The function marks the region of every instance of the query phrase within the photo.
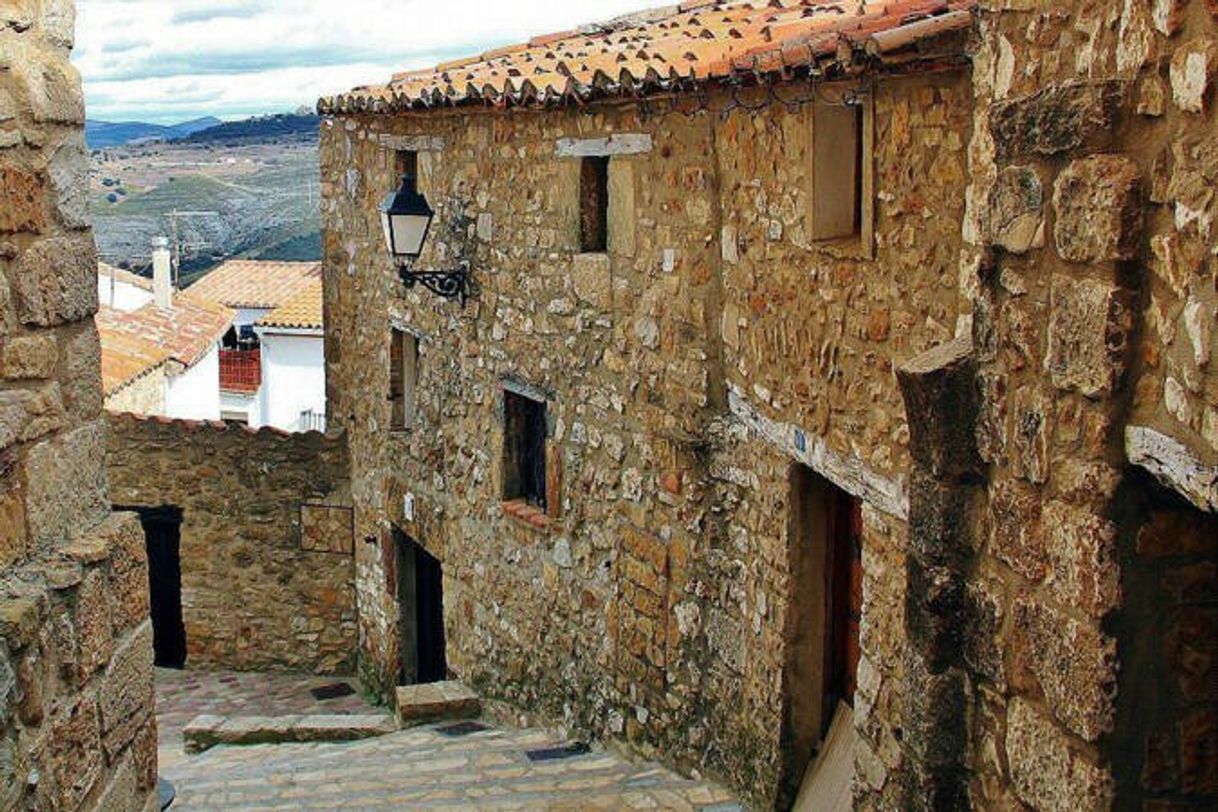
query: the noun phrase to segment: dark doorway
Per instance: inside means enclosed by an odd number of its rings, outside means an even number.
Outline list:
[[[447,680],[447,668],[444,633],[442,567],[440,561],[400,531],[396,535],[397,597],[399,609],[399,680],[401,684],[427,683]]]
[[[149,570],[150,605],[153,628],[155,664],[159,667],[180,668],[185,666],[187,653],[181,595],[180,531],[182,520],[182,510],[175,507],[155,508],[116,508],[116,510],[130,510],[138,513],[144,530]]]
[[[862,604],[861,536],[862,530],[861,502],[805,466],[792,466],[789,495],[788,558],[791,573],[786,658],[784,670],[784,724],[783,731],[784,771],[783,792],[789,805],[808,766],[828,732],[840,702],[852,706],[859,658],[859,628]]]

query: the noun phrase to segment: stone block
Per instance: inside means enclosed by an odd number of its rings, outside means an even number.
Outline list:
[[[59,382],[66,412],[76,421],[84,422],[96,419],[101,413],[103,405],[103,396],[101,384],[101,354],[99,337],[95,323],[90,319],[67,330],[69,337],[61,342],[56,378]]]
[[[103,756],[97,707],[92,697],[85,695],[60,711],[52,726],[47,748],[47,759],[53,781],[57,809],[76,810],[103,774]]]
[[[1014,645],[1015,669],[1033,676],[1054,716],[1075,734],[1088,741],[1094,741],[1113,727],[1117,686],[1117,661],[1115,640],[1104,634],[1097,623],[1081,623],[1038,601],[1022,597],[1016,602],[1014,612]]]
[[[613,160],[609,162],[608,177],[608,251],[615,256],[634,257],[636,250],[636,226],[638,218],[635,207],[635,176],[633,164],[627,160]]]
[[[1046,388],[1038,385],[1027,385],[1016,389],[1011,398],[1011,410],[1012,416],[1009,443],[1011,469],[1016,476],[1035,484],[1045,483],[1049,475],[1049,435],[1052,424],[1052,399]]]
[[[1098,619],[1117,607],[1120,600],[1120,575],[1116,560],[1116,527],[1089,509],[1073,507],[1058,501],[1050,501],[1044,506],[1043,523],[1050,563],[1049,587],[1055,598]]]
[[[976,421],[978,409],[975,361],[971,337],[966,335],[930,350],[902,365],[896,372],[905,405],[910,437],[910,451],[916,462],[938,476],[958,476],[978,471],[981,464],[976,441]],[[942,416],[951,414],[954,418],[946,421]]]
[[[86,571],[77,590],[73,624],[77,637],[77,661],[78,679],[82,684],[96,671],[108,662],[114,649],[114,640],[110,614],[112,605],[104,567],[93,567]]]
[[[18,716],[24,726],[39,726],[45,716],[44,693],[45,664],[40,652],[36,647],[29,647],[17,661],[16,668],[19,701],[17,706]]]
[[[4,206],[0,207],[0,234],[22,232],[39,233],[45,229],[47,215],[43,181],[39,176],[8,166],[0,166],[0,197],[4,202]]]
[[[0,570],[6,569],[25,556],[29,548],[29,543],[25,520],[23,488],[17,476],[0,474]]]
[[[157,732],[157,721],[155,715],[150,714],[148,718],[135,736],[131,748],[133,768],[136,774],[137,786],[141,791],[148,791],[156,786],[158,775],[157,750],[158,743]]]
[[[154,703],[153,684],[153,657],[151,621],[147,621],[121,642],[103,676],[98,695],[98,703],[101,714],[103,740],[108,759],[112,759],[133,740],[153,710]]]
[[[992,243],[1010,252],[1021,254],[1044,244],[1044,219],[1043,215],[1044,193],[1042,184],[1034,166],[1013,166],[1004,168],[1000,173],[991,193],[989,213]]]
[[[1099,812],[1110,808],[1114,797],[1113,781],[1109,773],[1070,747],[1067,736],[1056,727],[1048,717],[1027,701],[1016,697],[1008,707],[1005,747],[1012,783],[1020,799],[1035,809],[1058,812]]]
[[[37,15],[37,0],[6,0],[3,6],[0,6],[0,28],[11,28],[18,32],[23,32],[28,30],[32,27]]]
[[[301,505],[301,541],[302,549],[313,552],[326,552],[349,555],[353,553],[354,545],[353,512],[352,508],[321,505]]]
[[[52,326],[82,319],[96,312],[98,305],[96,248],[91,234],[81,234],[51,238],[40,241],[21,255],[9,280],[19,319],[26,325]]]
[[[147,556],[142,528],[136,514],[113,514],[93,533],[105,536],[110,554],[109,583],[113,607],[112,623],[116,634],[122,634],[138,625],[150,615]]]
[[[89,205],[88,173],[89,169],[89,157],[82,132],[76,131],[65,138],[55,150],[49,164],[49,174],[55,197],[55,208],[60,222],[66,227],[72,229],[85,229],[91,227],[92,221]]]
[[[63,48],[71,49],[75,41],[75,18],[76,0],[42,0],[42,33],[51,42]]]
[[[39,123],[82,125],[84,121],[84,101],[79,73],[68,61],[48,51],[41,51],[32,44],[15,47],[11,64],[11,69],[18,86],[24,86],[33,120]]]
[[[14,700],[18,695],[18,685],[17,672],[13,664],[6,644],[0,640],[0,724],[7,725],[10,718]]]
[[[1177,107],[1186,112],[1193,113],[1204,113],[1210,87],[1218,70],[1218,41],[1208,38],[1200,38],[1192,41],[1177,49],[1171,61],[1169,73],[1174,101]]]
[[[18,650],[25,648],[36,640],[46,614],[45,598],[38,595],[13,595],[0,598],[0,635],[11,649]]]
[[[481,703],[478,695],[459,681],[445,681],[436,683],[401,686],[396,689],[396,704],[399,718],[403,724],[414,724],[445,719],[460,719],[476,717],[481,713]]]
[[[34,389],[22,389],[0,390],[0,451],[16,443],[32,441],[61,427],[64,421],[61,393],[57,385],[52,384]]]
[[[1095,155],[1072,162],[1059,175],[1054,186],[1054,204],[1056,215],[1054,234],[1057,251],[1064,259],[1075,262],[1100,262],[1133,259],[1137,254],[1142,225],[1141,172],[1136,163],[1126,157],[1115,155]]]
[[[1151,12],[1154,25],[1157,31],[1166,36],[1171,36],[1178,32],[1181,23],[1184,10],[1187,0],[1151,0],[1152,7]],[[1207,0],[1212,4],[1214,0]]]
[[[290,729],[290,740],[300,742],[323,741],[351,741],[384,735],[397,731],[397,726],[392,717],[386,714],[340,714],[322,715],[316,714],[297,717]]]
[[[20,336],[12,336],[0,344],[0,377],[12,380],[29,380],[46,379],[53,376],[58,358],[58,347],[55,335],[46,332]]]
[[[571,276],[574,292],[585,302],[601,310],[609,310],[612,306],[612,287],[611,264],[609,257],[604,254],[594,253],[592,254],[577,254],[572,258]]]
[[[118,761],[107,773],[107,782],[98,797],[96,809],[101,810],[129,810],[136,812],[145,808],[146,794],[138,790],[136,776],[129,756]]]
[[[1049,564],[1044,542],[1041,515],[1042,499],[1038,491],[1024,484],[1004,479],[991,488],[990,517],[991,539],[990,548],[993,554],[1025,578],[1037,582],[1044,578]]]
[[[1053,155],[1082,148],[1102,146],[1111,140],[1126,90],[1125,83],[1111,80],[1068,82],[1052,85],[1034,94],[996,104],[990,110],[990,127],[1000,162],[1026,155]]]
[[[106,488],[104,425],[98,421],[42,442],[31,448],[26,457],[26,515],[31,538],[36,545],[61,542],[75,535],[83,527],[90,527],[104,517],[110,509]]]
[[[1098,397],[1112,392],[1125,369],[1128,342],[1133,323],[1133,315],[1128,296],[1124,291],[1092,280],[1074,280],[1057,274],[1052,282],[1046,366],[1053,384],[1060,389],[1076,390],[1088,397]]]

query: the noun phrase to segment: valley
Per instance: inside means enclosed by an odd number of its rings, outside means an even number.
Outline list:
[[[129,144],[93,150],[89,188],[97,243],[102,261],[139,271],[149,266],[149,244],[154,236],[174,236],[175,225],[182,258],[181,269],[183,285],[230,256],[298,261],[320,257],[318,145],[315,132],[303,134],[265,135],[243,131],[241,138],[209,138],[196,132],[192,140]]]

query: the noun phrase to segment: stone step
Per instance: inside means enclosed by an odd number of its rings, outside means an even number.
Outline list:
[[[195,754],[203,752],[217,745],[249,745],[315,742],[341,742],[379,737],[396,731],[399,727],[389,714],[351,714],[347,715],[297,715],[273,717],[259,716],[228,716],[202,715],[195,718],[183,728],[184,747],[187,753]]]
[[[480,698],[469,688],[459,681],[445,681],[434,683],[400,686],[396,690],[396,702],[399,719],[403,725],[413,725],[446,720],[457,720],[475,718],[481,714]]]

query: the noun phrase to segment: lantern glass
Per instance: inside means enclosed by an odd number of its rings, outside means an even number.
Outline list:
[[[394,258],[416,259],[421,253],[434,213],[427,201],[417,190],[414,176],[406,175],[399,190],[388,195],[380,208],[383,229],[387,247]]]

